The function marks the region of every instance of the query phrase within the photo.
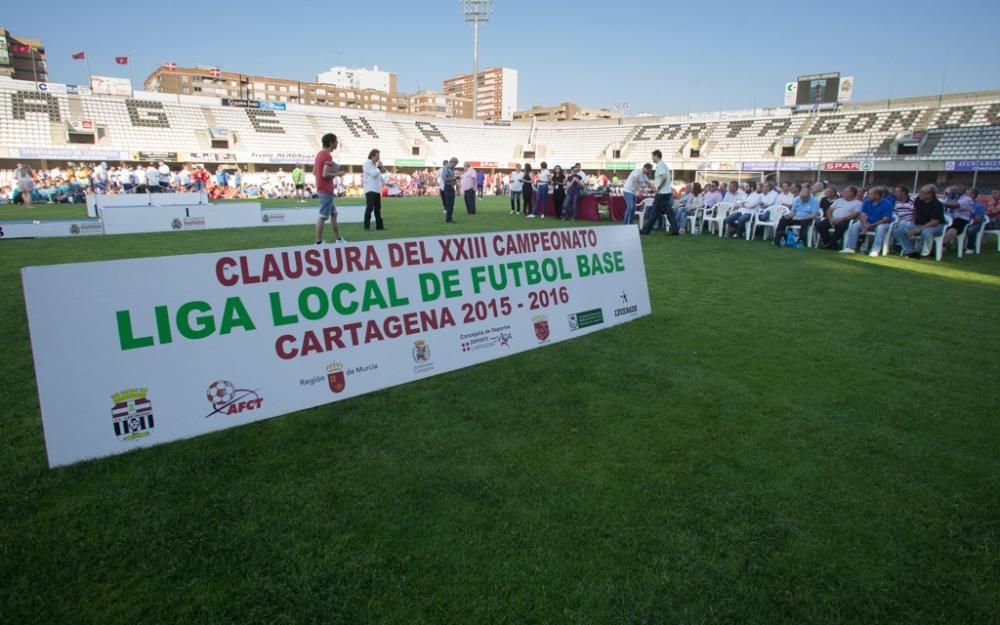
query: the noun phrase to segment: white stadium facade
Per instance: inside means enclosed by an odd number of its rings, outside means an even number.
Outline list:
[[[373,147],[381,150],[383,162],[401,171],[436,166],[451,156],[477,163],[482,170],[506,170],[524,162],[568,165],[579,161],[588,172],[625,170],[648,160],[653,149],[660,149],[679,179],[776,175],[837,181],[893,183],[958,182],[989,187],[1000,183],[1000,91],[994,91],[843,104],[833,110],[798,112],[792,108],[769,108],[581,122],[496,122],[411,116],[314,106],[136,92],[130,96],[96,95],[81,87],[0,79],[0,160],[5,168],[20,160],[45,166],[71,161],[237,163],[258,170],[298,163],[310,164],[323,134],[332,131],[342,140],[336,158],[345,165],[359,167]]]

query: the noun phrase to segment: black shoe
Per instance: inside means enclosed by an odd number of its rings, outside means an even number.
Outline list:
[[[363,227],[364,231],[370,231],[370,227],[368,226]]]
[[[383,231],[387,229],[384,227],[377,227],[376,230],[379,231]]]
[[[921,257],[920,253],[915,251],[910,253],[909,252],[906,256],[909,258],[914,259],[920,259]]]

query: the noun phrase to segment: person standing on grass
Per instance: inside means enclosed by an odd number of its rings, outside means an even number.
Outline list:
[[[317,154],[314,160],[314,172],[316,179],[316,185],[320,203],[319,214],[315,229],[315,244],[320,246],[323,242],[325,220],[329,219],[334,236],[334,242],[346,242],[340,234],[337,219],[337,210],[334,203],[334,190],[333,185],[334,179],[339,172],[340,168],[333,160],[332,151],[337,148],[338,142],[336,135],[332,133],[326,133],[321,139],[322,148]]]
[[[469,161],[465,161],[463,165],[463,173],[461,179],[461,190],[463,194],[465,205],[467,210],[467,214],[472,215],[476,213],[476,202],[478,178],[478,172],[474,169]]]
[[[291,171],[291,176],[295,191],[295,197],[299,203],[304,203],[304,190],[305,186],[304,181],[304,172],[300,165],[296,164],[295,168]]]
[[[581,172],[579,162],[572,167],[567,177],[567,188],[562,217],[563,220],[574,220],[575,222],[579,199],[583,190],[584,174]]]
[[[665,215],[669,223],[669,236],[679,236],[679,229],[675,213],[672,207],[673,202],[672,173],[669,167],[662,158],[661,150],[654,150],[652,154],[652,159],[655,165],[654,176],[654,187],[656,195],[649,215],[646,219],[641,234],[646,235],[650,234],[655,223],[659,217]]]
[[[565,188],[566,176],[561,166],[556,165],[553,170],[552,180],[553,194],[552,192],[554,210],[556,218],[561,218],[562,214],[563,204],[565,200]]]
[[[26,209],[31,209],[32,194],[34,190],[33,170],[26,164],[19,163],[15,171],[15,178],[17,182],[17,187],[20,191],[20,197]]]
[[[438,170],[437,179],[439,189],[439,193],[443,208],[443,212],[447,215],[447,209],[445,197],[445,181],[443,177],[443,173],[449,164],[449,160],[444,160],[442,164],[442,168]]]
[[[530,216],[534,205],[533,200],[533,186],[534,182],[532,166],[527,162],[523,168],[522,193],[524,205],[523,212],[526,216]]]
[[[542,162],[540,171],[535,181],[535,185],[534,189],[535,193],[534,210],[528,217],[533,218],[538,216],[544,220],[548,193],[548,188],[551,178],[551,174],[548,169],[546,162]]]
[[[511,210],[512,215],[522,212],[521,200],[524,174],[519,170],[515,170],[511,172],[509,186]]]
[[[366,202],[366,208],[364,216],[364,230],[369,232],[373,213],[375,218],[376,230],[385,230],[381,212],[381,191],[385,181],[384,177],[385,171],[380,159],[380,152],[377,148],[369,152],[368,158],[363,165],[363,186]]]
[[[484,196],[484,190],[486,183],[486,176],[484,172],[481,171],[477,173],[476,185],[477,189],[477,195],[481,200]]]
[[[448,161],[445,161],[444,165],[439,172],[439,180],[443,182],[442,191],[442,197],[444,206],[445,218],[445,223],[456,223],[453,219],[454,206],[456,191],[455,187],[456,183],[456,175],[454,169],[458,163],[458,159],[454,157]]]
[[[623,188],[623,197],[626,208],[624,216],[624,225],[631,225],[634,214],[638,196],[645,187],[656,190],[649,177],[653,174],[653,166],[647,162],[641,168],[637,168],[632,171],[626,179]]]

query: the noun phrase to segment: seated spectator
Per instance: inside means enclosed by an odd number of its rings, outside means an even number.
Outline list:
[[[778,195],[777,203],[786,208],[791,209],[796,199],[796,193],[791,192],[791,185],[787,181],[780,184],[781,191]]]
[[[836,197],[836,187],[830,185],[825,191],[823,200],[820,205],[825,217],[817,222],[816,227],[820,240],[819,248],[834,250],[839,247],[841,239],[853,220],[857,218],[863,205],[858,198],[858,187],[850,186],[844,190],[843,197]],[[827,208],[822,208],[825,203]]]
[[[711,182],[708,186],[703,198],[704,202],[704,208],[707,210],[712,208],[718,203],[723,201],[723,196],[717,182]]]
[[[808,231],[820,214],[819,203],[812,195],[808,186],[801,186],[797,197],[793,203],[791,212],[780,219],[775,231],[774,245],[779,247],[783,245],[786,231],[790,227],[796,226],[800,227],[798,248],[802,246],[808,239]]]
[[[850,227],[846,247],[840,252],[851,254],[856,252],[859,238],[862,233],[873,231],[875,232],[874,240],[869,251],[869,256],[875,257],[879,255],[883,246],[884,242],[890,231],[895,207],[895,203],[887,197],[886,190],[882,187],[874,187],[869,192],[863,203],[860,214]]]
[[[963,233],[973,218],[974,208],[978,194],[976,189],[966,189],[957,186],[951,188],[946,200],[945,205],[950,211],[952,222],[945,232],[942,245],[947,246],[959,235]]]
[[[725,221],[730,237],[736,239],[740,237],[740,233],[744,231],[746,225],[760,210],[763,206],[764,199],[764,195],[758,192],[756,182],[750,181],[748,184],[749,194],[745,195],[739,207],[730,214]]]
[[[933,239],[944,231],[944,206],[937,197],[937,190],[935,185],[929,184],[921,188],[917,198],[913,204],[913,222],[906,224],[900,224],[894,231],[893,235],[905,254],[911,258],[926,258],[930,256]],[[919,236],[921,240],[921,251],[916,251],[911,237]]]
[[[1000,229],[1000,189],[994,189],[992,193],[992,198],[987,201],[986,206],[986,223],[985,228],[988,230],[995,230]]]
[[[724,202],[732,204],[734,209],[741,208],[747,197],[747,193],[743,191],[737,181],[731,181],[729,184],[728,189],[723,199]]]
[[[684,235],[686,232],[687,219],[688,215],[697,215],[704,210],[704,203],[703,190],[700,183],[695,182],[686,186],[686,192],[679,202],[678,209],[676,215],[676,222],[679,228],[679,234]]]
[[[974,204],[972,218],[966,230],[965,247],[965,252],[975,253],[976,249],[975,241],[980,231],[986,224],[986,215],[987,209],[984,203],[978,201]]]
[[[894,208],[894,215],[897,221],[897,225],[904,223],[908,223],[912,224],[913,204],[910,198],[910,189],[904,185],[900,185],[895,188],[894,199],[895,203]]]

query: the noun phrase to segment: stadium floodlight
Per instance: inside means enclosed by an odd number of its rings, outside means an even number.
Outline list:
[[[614,108],[619,114],[619,125],[622,125],[625,113],[630,109],[631,105],[629,102],[619,102],[614,104]]]
[[[459,0],[464,19],[468,23],[473,24],[474,34],[473,57],[473,78],[472,93],[473,119],[478,119],[478,63],[479,41],[479,24],[488,22],[491,11],[492,0]]]

